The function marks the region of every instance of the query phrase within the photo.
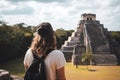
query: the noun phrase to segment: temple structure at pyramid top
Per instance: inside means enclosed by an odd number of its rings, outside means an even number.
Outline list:
[[[79,58],[79,60],[77,60],[79,63],[80,64],[82,63],[80,58],[83,56],[81,55],[89,51],[90,52],[92,53],[93,59],[93,63],[97,65],[116,65],[117,63],[117,59],[115,54],[113,54],[113,50],[110,48],[112,48],[108,36],[109,38],[109,34],[107,28],[104,28],[103,24],[100,24],[99,20],[96,20],[96,14],[86,13],[85,13],[81,15],[81,20],[80,20],[77,28],[76,29],[68,39],[62,46],[61,49],[64,54],[67,61],[72,61],[74,63],[76,60],[78,56]]]
[[[94,14],[89,14],[91,13],[87,14],[82,14],[81,16],[81,20],[91,20],[95,21],[96,19],[96,15]]]

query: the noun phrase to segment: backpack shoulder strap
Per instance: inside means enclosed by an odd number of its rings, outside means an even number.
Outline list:
[[[34,59],[41,59],[39,58],[45,59],[48,54],[55,49],[50,49],[46,51],[46,55],[41,56],[43,57],[38,57],[34,52],[33,55]]]
[[[38,57],[34,52],[33,54],[33,58],[37,59]]]

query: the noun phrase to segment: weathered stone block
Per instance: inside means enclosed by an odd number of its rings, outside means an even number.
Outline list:
[[[13,79],[10,75],[8,71],[1,69],[0,70],[0,80],[13,80]]]

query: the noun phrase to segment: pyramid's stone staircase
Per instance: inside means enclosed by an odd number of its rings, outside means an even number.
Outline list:
[[[83,14],[82,17],[83,20],[80,20],[79,26],[76,29],[68,39],[69,40],[65,41],[64,45],[62,45],[61,49],[65,56],[67,61],[71,61],[71,59],[74,63],[75,58],[73,59],[72,60],[72,56],[77,56],[79,55],[81,59],[81,56],[80,55],[89,50],[92,54],[93,59],[93,63],[97,65],[115,65],[117,64],[117,60],[115,54],[112,54],[110,45],[111,46],[110,42],[108,38],[108,33],[107,29],[103,27],[103,24],[99,24],[101,23],[97,20],[96,19],[96,15],[94,14]],[[74,51],[75,49],[75,45],[79,45],[77,44],[84,46],[86,46],[84,47],[86,48],[82,47],[86,50],[82,51],[81,52],[82,48],[81,46],[77,49],[81,49],[79,50]]]

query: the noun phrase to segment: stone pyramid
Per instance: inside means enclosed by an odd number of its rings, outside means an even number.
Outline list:
[[[69,40],[65,41],[64,45],[62,45],[61,49],[64,54],[67,61],[72,61],[74,64],[76,60],[80,63],[78,64],[81,64],[81,59],[80,59],[83,53],[87,52],[89,49],[92,54],[93,58],[93,64],[98,65],[117,65],[117,59],[115,55],[116,54],[112,54],[110,45],[108,37],[109,34],[107,28],[104,28],[103,24],[99,24],[101,23],[97,20],[96,19],[96,15],[94,14],[89,13],[87,14],[85,13],[81,15],[81,20],[80,20],[77,28],[76,29],[68,39]],[[79,57],[78,60],[77,59],[77,57]]]

